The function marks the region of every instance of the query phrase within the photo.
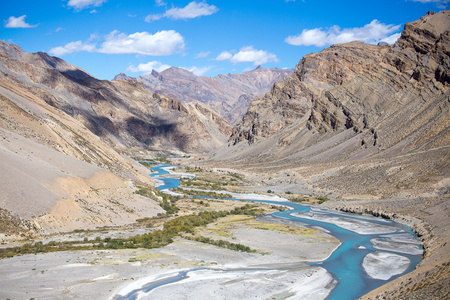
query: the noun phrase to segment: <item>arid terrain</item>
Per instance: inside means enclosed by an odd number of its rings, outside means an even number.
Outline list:
[[[308,55],[301,60],[292,76],[274,86],[271,92],[253,101],[248,111],[234,128],[228,146],[215,152],[210,161],[197,163],[198,166],[233,171],[259,183],[259,191],[291,192],[327,196],[333,200],[322,204],[328,208],[387,217],[411,226],[424,241],[425,257],[418,270],[371,293],[367,298],[377,297],[415,299],[431,298],[444,299],[449,295],[450,267],[449,229],[450,147],[450,105],[449,75],[450,13],[446,12],[430,13],[419,20],[405,25],[401,38],[392,46],[375,46],[357,42],[332,46],[320,52]]]
[[[182,166],[181,172],[199,175],[193,182],[208,193],[218,191],[259,193],[267,197],[282,197],[337,210],[384,217],[410,226],[420,238],[425,251],[423,260],[414,271],[370,292],[362,299],[446,299],[450,297],[450,214],[450,11],[429,12],[419,20],[406,24],[401,36],[394,45],[371,45],[360,42],[338,44],[303,57],[294,70],[258,69],[238,75],[225,75],[210,79],[200,78],[185,70],[174,68],[137,78],[120,75],[114,81],[99,80],[77,67],[45,53],[27,53],[17,46],[0,41],[0,222],[1,262],[0,298],[71,298],[114,297],[132,292],[135,279],[152,280],[176,270],[207,266],[229,267],[235,264],[237,274],[220,273],[212,284],[220,287],[223,278],[236,297],[264,297],[269,294],[278,300],[293,296],[287,290],[325,298],[336,282],[321,268],[308,266],[303,262],[327,258],[340,242],[322,231],[258,220],[255,216],[283,208],[269,206],[245,208],[244,203],[179,197],[159,193],[148,167],[156,160]],[[194,274],[186,286],[168,291],[175,298],[184,293],[193,296],[197,288],[210,298],[215,296],[198,280],[211,275],[201,272]],[[271,285],[260,286],[272,276],[262,272],[238,281],[242,268],[275,264],[278,274]],[[175,86],[184,86],[217,94],[211,101],[196,101]],[[201,214],[208,221],[187,228],[190,219]],[[219,94],[231,86],[234,92],[226,99]],[[252,101],[243,115],[249,100],[267,90],[271,91]],[[285,264],[299,263],[293,269],[285,270]],[[226,292],[217,290],[219,297],[226,297]],[[184,93],[187,99],[175,99]],[[226,215],[214,215],[226,210]]]
[[[254,70],[239,74],[220,75],[215,77],[208,77],[198,76],[186,70],[173,67],[161,72],[154,71],[150,74],[133,78],[123,74],[117,75],[113,80],[135,80],[143,83],[149,91],[154,92],[172,97],[184,102],[199,101],[208,105],[227,119],[231,124],[235,124],[247,110],[250,103],[253,99],[264,94],[270,90],[275,82],[278,82],[283,80],[293,73],[293,69],[284,70],[275,68],[271,69],[266,69],[259,66]]]

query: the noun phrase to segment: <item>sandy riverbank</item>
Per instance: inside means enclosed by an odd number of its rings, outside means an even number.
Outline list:
[[[148,277],[162,275],[182,269],[193,269],[201,267],[226,268],[248,268],[263,264],[277,264],[290,261],[289,258],[274,254],[259,254],[238,252],[190,241],[179,239],[174,243],[161,249],[106,250],[92,251],[62,252],[20,256],[6,259],[0,261],[0,298],[23,299],[38,298],[66,299],[70,298],[85,299],[105,299],[108,294],[111,299],[122,290],[139,285],[139,279],[146,278],[143,282],[147,282]],[[278,285],[276,292],[292,294],[291,290],[301,291],[296,285],[300,285],[299,277],[305,280],[311,276],[326,275],[326,270],[304,264],[298,270],[290,272],[286,271],[260,273],[254,280],[255,284],[268,290]],[[197,285],[206,290],[213,289],[225,279],[220,276],[208,276],[208,281],[199,280],[175,288],[179,293],[185,293]],[[252,282],[252,274],[235,271],[227,280],[235,281],[234,293],[244,295],[249,287],[245,282]],[[317,295],[327,295],[330,288],[331,276],[322,277],[330,280],[320,280],[321,284],[308,292]],[[169,297],[160,299],[173,299]]]
[[[155,290],[159,295],[168,295],[159,299],[175,299],[170,297],[203,291],[206,298],[210,291],[217,291],[218,300],[227,296],[219,290],[227,285],[237,297],[251,296],[260,299],[271,293],[277,299],[292,297],[304,297],[304,299],[324,299],[333,286],[332,277],[323,268],[310,266],[303,262],[309,258],[316,260],[326,259],[339,243],[327,234],[317,231],[308,231],[308,235],[296,233],[283,233],[278,230],[257,229],[251,224],[241,225],[230,229],[230,239],[236,242],[248,243],[260,252],[256,253],[239,252],[178,238],[175,242],[163,248],[157,249],[103,250],[60,252],[21,256],[0,260],[0,299],[48,298],[57,299],[98,299],[113,298],[118,294],[137,288],[160,276],[165,277],[175,272],[200,268],[211,268],[211,270],[193,273],[189,281],[182,281],[180,285],[171,286],[171,293]],[[244,269],[276,269],[248,272]],[[232,270],[228,272],[214,271],[223,269]]]

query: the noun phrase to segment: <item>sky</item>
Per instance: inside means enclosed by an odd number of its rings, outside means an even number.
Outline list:
[[[0,29],[0,40],[20,46],[26,52],[45,52],[63,59],[83,69],[96,78],[110,80],[121,72],[133,77],[150,73],[153,69],[159,72],[172,66],[186,69],[198,75],[211,77],[219,74],[240,73],[254,69],[260,65],[265,68],[294,68],[304,55],[321,50],[334,44],[358,40],[373,44],[383,41],[394,43],[406,23],[416,20],[430,11],[449,9],[450,0],[367,0],[363,1],[333,0],[178,0],[38,0],[2,0],[0,15],[2,22]]]

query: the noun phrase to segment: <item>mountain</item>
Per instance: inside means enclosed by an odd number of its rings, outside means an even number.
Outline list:
[[[363,297],[363,299],[428,299],[449,296],[450,268],[450,222],[448,209],[450,182],[450,10],[437,13],[429,12],[419,20],[406,24],[400,38],[394,45],[370,45],[359,42],[334,45],[320,52],[307,55],[299,62],[293,74],[283,81],[275,84],[270,92],[252,101],[247,112],[234,128],[227,147],[215,152],[208,164],[215,167],[232,168],[260,182],[259,190],[292,193],[314,193],[332,198],[323,206],[340,210],[386,217],[408,225],[421,237],[425,251],[424,259],[416,270]]]
[[[222,145],[227,139],[231,131],[231,125],[218,114],[203,104],[196,102],[184,104],[175,99],[149,92],[142,84],[136,81],[113,81],[99,80],[93,77],[86,72],[60,59],[43,53],[30,54],[23,51],[18,47],[0,41],[0,69],[3,73],[5,80],[22,86],[43,99],[50,105],[60,109],[71,116],[79,120],[95,134],[99,136],[116,149],[130,152],[139,151],[143,149],[170,150],[194,153],[210,151]]]
[[[224,144],[231,133],[231,125],[218,114],[202,103],[194,102],[184,104],[175,99],[149,92],[142,83],[135,81],[100,81],[83,70],[60,59],[43,53],[27,53],[17,46],[0,41],[0,191],[0,238],[29,231],[46,233],[129,224],[140,218],[151,217],[163,211],[155,201],[135,193],[137,185],[149,187],[155,185],[148,175],[148,169],[122,154],[144,155],[153,150],[168,150],[180,153],[203,153],[214,149]]]
[[[375,159],[383,166],[372,173],[372,180],[367,185],[348,187],[354,192],[373,189],[378,193],[394,193],[406,189],[424,186],[441,178],[445,169],[443,165],[450,141],[449,124],[449,90],[450,82],[449,51],[449,33],[450,23],[447,12],[427,15],[420,20],[406,25],[401,37],[393,46],[378,46],[355,42],[331,46],[323,51],[305,56],[298,64],[293,75],[281,82],[275,84],[270,92],[252,102],[248,111],[233,129],[228,148],[217,154],[217,158],[224,157],[257,163],[275,162],[279,166],[282,159],[283,164],[301,166],[318,164],[349,165],[337,172],[342,175],[331,185],[337,190],[341,190],[342,180],[357,175],[357,171],[350,171],[356,161]],[[412,165],[399,169],[395,167],[399,161],[408,161]],[[381,186],[392,187],[394,181],[397,188],[379,190]],[[423,167],[418,169],[416,158]]]
[[[81,229],[94,229],[100,226],[114,226],[127,224],[140,218],[153,216],[162,211],[156,202],[145,197],[135,194],[136,185],[153,186],[147,170],[133,160],[125,158],[89,130],[79,121],[60,110],[47,104],[44,100],[23,87],[11,77],[1,73],[0,78],[0,237],[1,241],[22,234],[48,233]]]
[[[153,70],[151,74],[141,76],[134,78],[128,76],[122,73],[116,76],[113,80],[121,80],[130,79],[143,82],[148,90],[175,98],[183,102],[199,101],[207,104],[222,115],[232,124],[236,123],[246,111],[251,100],[269,91],[273,84],[282,80],[291,75],[294,69],[286,69],[288,70],[273,68],[268,69],[258,66],[255,70],[238,74],[219,75],[215,77],[208,77],[198,76],[184,69],[173,67],[161,72]]]

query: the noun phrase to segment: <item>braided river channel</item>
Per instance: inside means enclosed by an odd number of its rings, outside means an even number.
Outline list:
[[[335,286],[328,295],[325,295],[325,299],[356,299],[374,289],[400,276],[413,271],[422,258],[423,250],[417,237],[409,227],[386,219],[370,216],[339,212],[320,208],[319,206],[305,205],[294,203],[282,198],[277,199],[277,201],[261,200],[258,196],[253,199],[239,199],[240,194],[236,194],[232,200],[261,202],[289,207],[284,211],[277,212],[261,217],[265,221],[275,221],[294,222],[301,226],[322,230],[338,239],[342,244],[324,261],[307,263],[324,269],[334,278]],[[184,270],[175,275],[162,280],[147,283],[143,288],[135,290],[125,295],[122,299],[136,299],[138,293],[145,293],[151,296],[151,290],[164,285],[180,283],[192,272],[197,272],[203,269],[194,269],[189,271]],[[155,179],[161,191],[170,193],[170,189],[176,187],[180,184],[180,179],[168,177],[164,177],[174,166],[159,164],[151,169],[155,172],[150,175]],[[294,299],[306,299],[300,295],[297,295]],[[217,269],[217,272],[224,272],[224,269]],[[265,271],[258,268],[258,272]],[[212,268],[207,270],[214,272]]]

